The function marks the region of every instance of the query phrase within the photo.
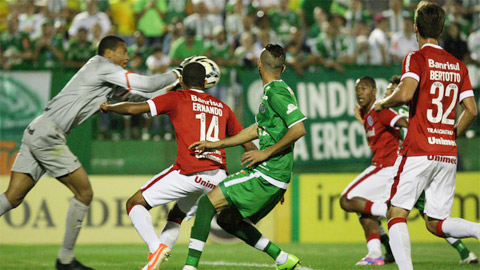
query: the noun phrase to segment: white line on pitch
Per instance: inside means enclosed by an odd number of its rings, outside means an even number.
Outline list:
[[[210,265],[217,266],[236,266],[241,267],[239,266],[258,267],[275,267],[276,265],[271,264],[267,264],[247,263],[235,263],[231,262],[219,261],[214,262],[204,261],[205,262],[200,262],[200,264]],[[321,270],[319,269],[314,269],[302,266],[300,266],[295,269],[300,270]]]

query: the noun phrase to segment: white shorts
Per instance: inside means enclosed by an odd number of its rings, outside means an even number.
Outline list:
[[[390,199],[391,205],[409,210],[412,209],[422,192],[425,191],[426,199],[424,212],[430,217],[437,219],[442,220],[450,216],[454,195],[456,180],[457,156],[443,156],[431,155],[429,156],[399,156],[396,161],[395,165],[396,171],[391,191]]]
[[[199,172],[188,175],[180,174],[180,170],[176,170],[171,166],[155,176],[144,185],[141,189],[142,194],[146,202],[152,207],[166,204],[173,201],[177,201],[178,206],[183,212],[187,214],[186,219],[188,220],[192,218],[196,211],[199,197],[209,192],[227,177],[226,172],[221,169],[212,170]]]
[[[385,202],[389,197],[389,192],[391,181],[389,181],[393,176],[395,171],[394,166],[384,167],[369,166],[346,187],[341,196],[345,196],[347,199],[351,199],[355,197],[360,197],[372,201],[376,202],[380,201]]]

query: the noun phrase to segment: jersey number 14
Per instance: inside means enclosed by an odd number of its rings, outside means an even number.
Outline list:
[[[206,115],[205,113],[195,114],[195,119],[200,119],[200,140],[203,141],[210,141],[212,142],[219,141],[219,123],[218,116],[213,116],[207,129],[207,122]]]

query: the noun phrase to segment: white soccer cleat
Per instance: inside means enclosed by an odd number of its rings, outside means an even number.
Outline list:
[[[182,270],[197,270],[197,268],[193,266],[187,265],[185,265]]]
[[[472,252],[470,252],[468,257],[466,259],[460,260],[459,264],[478,264],[479,262],[479,261],[476,255]]]
[[[158,270],[163,262],[168,260],[168,258],[170,255],[170,249],[164,244],[160,244],[156,251],[148,256],[149,261],[147,265],[146,266],[146,270]]]

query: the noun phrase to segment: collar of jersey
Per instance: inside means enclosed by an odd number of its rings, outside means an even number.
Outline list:
[[[263,88],[265,89],[270,83],[277,82],[281,82],[284,80],[274,80],[270,82],[266,84],[265,84]]]
[[[188,90],[201,93],[204,93],[204,91],[197,89],[188,89]]]
[[[372,105],[368,112],[368,113],[372,110],[374,109],[375,105],[379,100],[377,98],[374,103]]]
[[[429,43],[427,43],[423,45],[421,49],[422,49],[427,46],[428,46],[438,49],[444,49],[440,46],[435,44]]]

